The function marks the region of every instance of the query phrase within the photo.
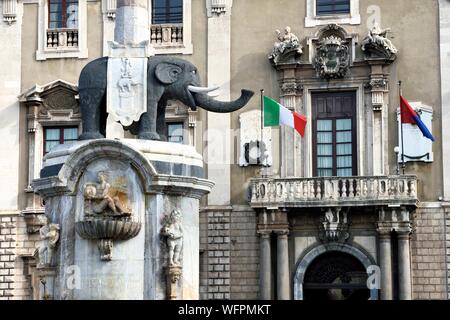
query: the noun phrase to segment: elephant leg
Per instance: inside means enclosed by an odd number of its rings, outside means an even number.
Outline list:
[[[80,108],[82,116],[83,127],[83,131],[79,138],[80,140],[99,139],[105,137],[100,133],[100,129],[101,124],[102,114],[104,99],[106,88],[94,88],[90,89],[84,89],[79,91],[80,99]]]
[[[160,140],[160,137],[156,130],[157,106],[157,101],[148,101],[147,107],[147,111],[142,115],[140,119],[139,128],[138,139],[151,140]]]
[[[160,101],[158,104],[158,109],[157,113],[156,126],[157,133],[159,134],[161,140],[163,141],[167,141],[167,127],[165,117],[165,113],[166,109],[167,101]]]

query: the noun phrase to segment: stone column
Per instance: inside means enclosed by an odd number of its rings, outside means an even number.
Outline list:
[[[302,139],[294,129],[288,127],[282,126],[280,127],[281,145],[281,177],[303,176],[303,170],[301,153],[302,147]],[[295,69],[284,70],[283,76],[284,78],[280,88],[281,90],[280,103],[291,111],[297,111],[303,114],[303,110],[299,106],[301,103],[301,96],[300,94],[302,90],[301,86],[295,82]]]
[[[277,231],[277,294],[277,300],[290,300],[290,279],[289,266],[288,243],[288,230],[284,230],[280,231]]]
[[[391,235],[390,230],[384,230],[379,233],[380,261],[381,275],[381,300],[393,300],[392,274],[392,263],[391,240]]]
[[[399,276],[399,300],[412,300],[411,275],[411,271],[410,248],[410,231],[400,231],[398,234],[398,254]]]
[[[270,236],[271,232],[266,230],[258,232],[260,236],[260,297],[261,300],[270,300],[271,298],[271,249]]]
[[[121,44],[137,44],[143,41],[149,41],[150,37],[149,34],[148,21],[147,0],[117,0],[116,19],[114,33],[114,40]]]
[[[207,130],[205,136],[207,140],[207,147],[204,152],[206,156],[205,160],[208,164],[207,169],[207,178],[215,182],[215,187],[208,196],[208,205],[213,206],[229,206],[231,197],[231,169],[230,165],[232,160],[231,149],[231,117],[230,113],[220,114],[221,113],[207,112]],[[220,85],[217,100],[229,101],[231,96],[231,19],[232,1],[228,0],[222,3],[224,4],[221,10],[211,10],[213,3],[209,0],[206,3],[208,12],[207,29],[207,54],[208,86],[213,85]]]
[[[383,62],[377,61],[369,61],[371,68],[371,79],[370,83],[372,100],[373,114],[372,122],[373,138],[373,161],[372,165],[373,169],[373,175],[383,175],[388,172],[387,167],[388,159],[387,155],[390,153],[386,149],[388,145],[387,136],[388,138],[387,129],[388,131],[387,122],[387,111],[388,101],[384,97],[388,91],[387,82],[384,77],[383,68]]]

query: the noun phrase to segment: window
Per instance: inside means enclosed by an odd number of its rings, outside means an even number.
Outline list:
[[[183,23],[183,0],[152,0],[152,24],[164,24]]]
[[[349,14],[350,12],[350,0],[316,0],[316,15],[320,16],[323,15],[330,15]]]
[[[38,0],[38,45],[36,53],[36,60],[43,60],[57,58],[88,58],[87,37],[87,0]]]
[[[169,142],[173,142],[183,144],[183,134],[184,132],[183,127],[183,123],[169,123],[167,124],[168,128],[168,140]]]
[[[48,11],[49,9],[48,18],[48,27],[51,29],[63,28],[78,29],[78,0],[49,0]]]
[[[306,8],[305,27],[309,28],[322,25],[335,24],[343,25],[347,24],[354,25],[359,25],[361,22],[361,18],[359,10],[359,4],[360,0],[306,0]]]
[[[318,93],[312,95],[313,113],[313,139],[314,169],[315,175],[320,177],[333,176],[337,176],[341,177],[357,175],[356,160],[356,140],[355,107],[355,94],[352,92],[343,92],[341,93]]]
[[[149,16],[151,17],[150,34],[150,44],[155,51],[155,54],[193,54],[192,38],[192,34],[191,4],[192,0],[149,0]]]
[[[63,144],[79,140],[78,139],[78,131],[77,127],[45,127],[44,130],[44,154],[48,153],[51,149],[57,145]]]

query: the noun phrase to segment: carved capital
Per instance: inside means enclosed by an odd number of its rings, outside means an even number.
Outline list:
[[[302,93],[303,87],[302,85],[295,82],[290,81],[288,82],[282,82],[280,86],[281,92],[281,96],[298,95],[299,95]]]
[[[289,229],[282,229],[280,230],[274,230],[274,231],[277,235],[278,238],[287,238],[290,232],[289,233]]]

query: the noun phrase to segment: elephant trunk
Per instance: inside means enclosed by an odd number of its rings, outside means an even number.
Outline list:
[[[227,113],[235,111],[240,109],[247,104],[254,94],[254,92],[249,90],[241,90],[241,97],[234,101],[226,102],[218,101],[211,97],[206,94],[198,93],[193,94],[196,104],[200,107],[208,111],[219,113]]]

